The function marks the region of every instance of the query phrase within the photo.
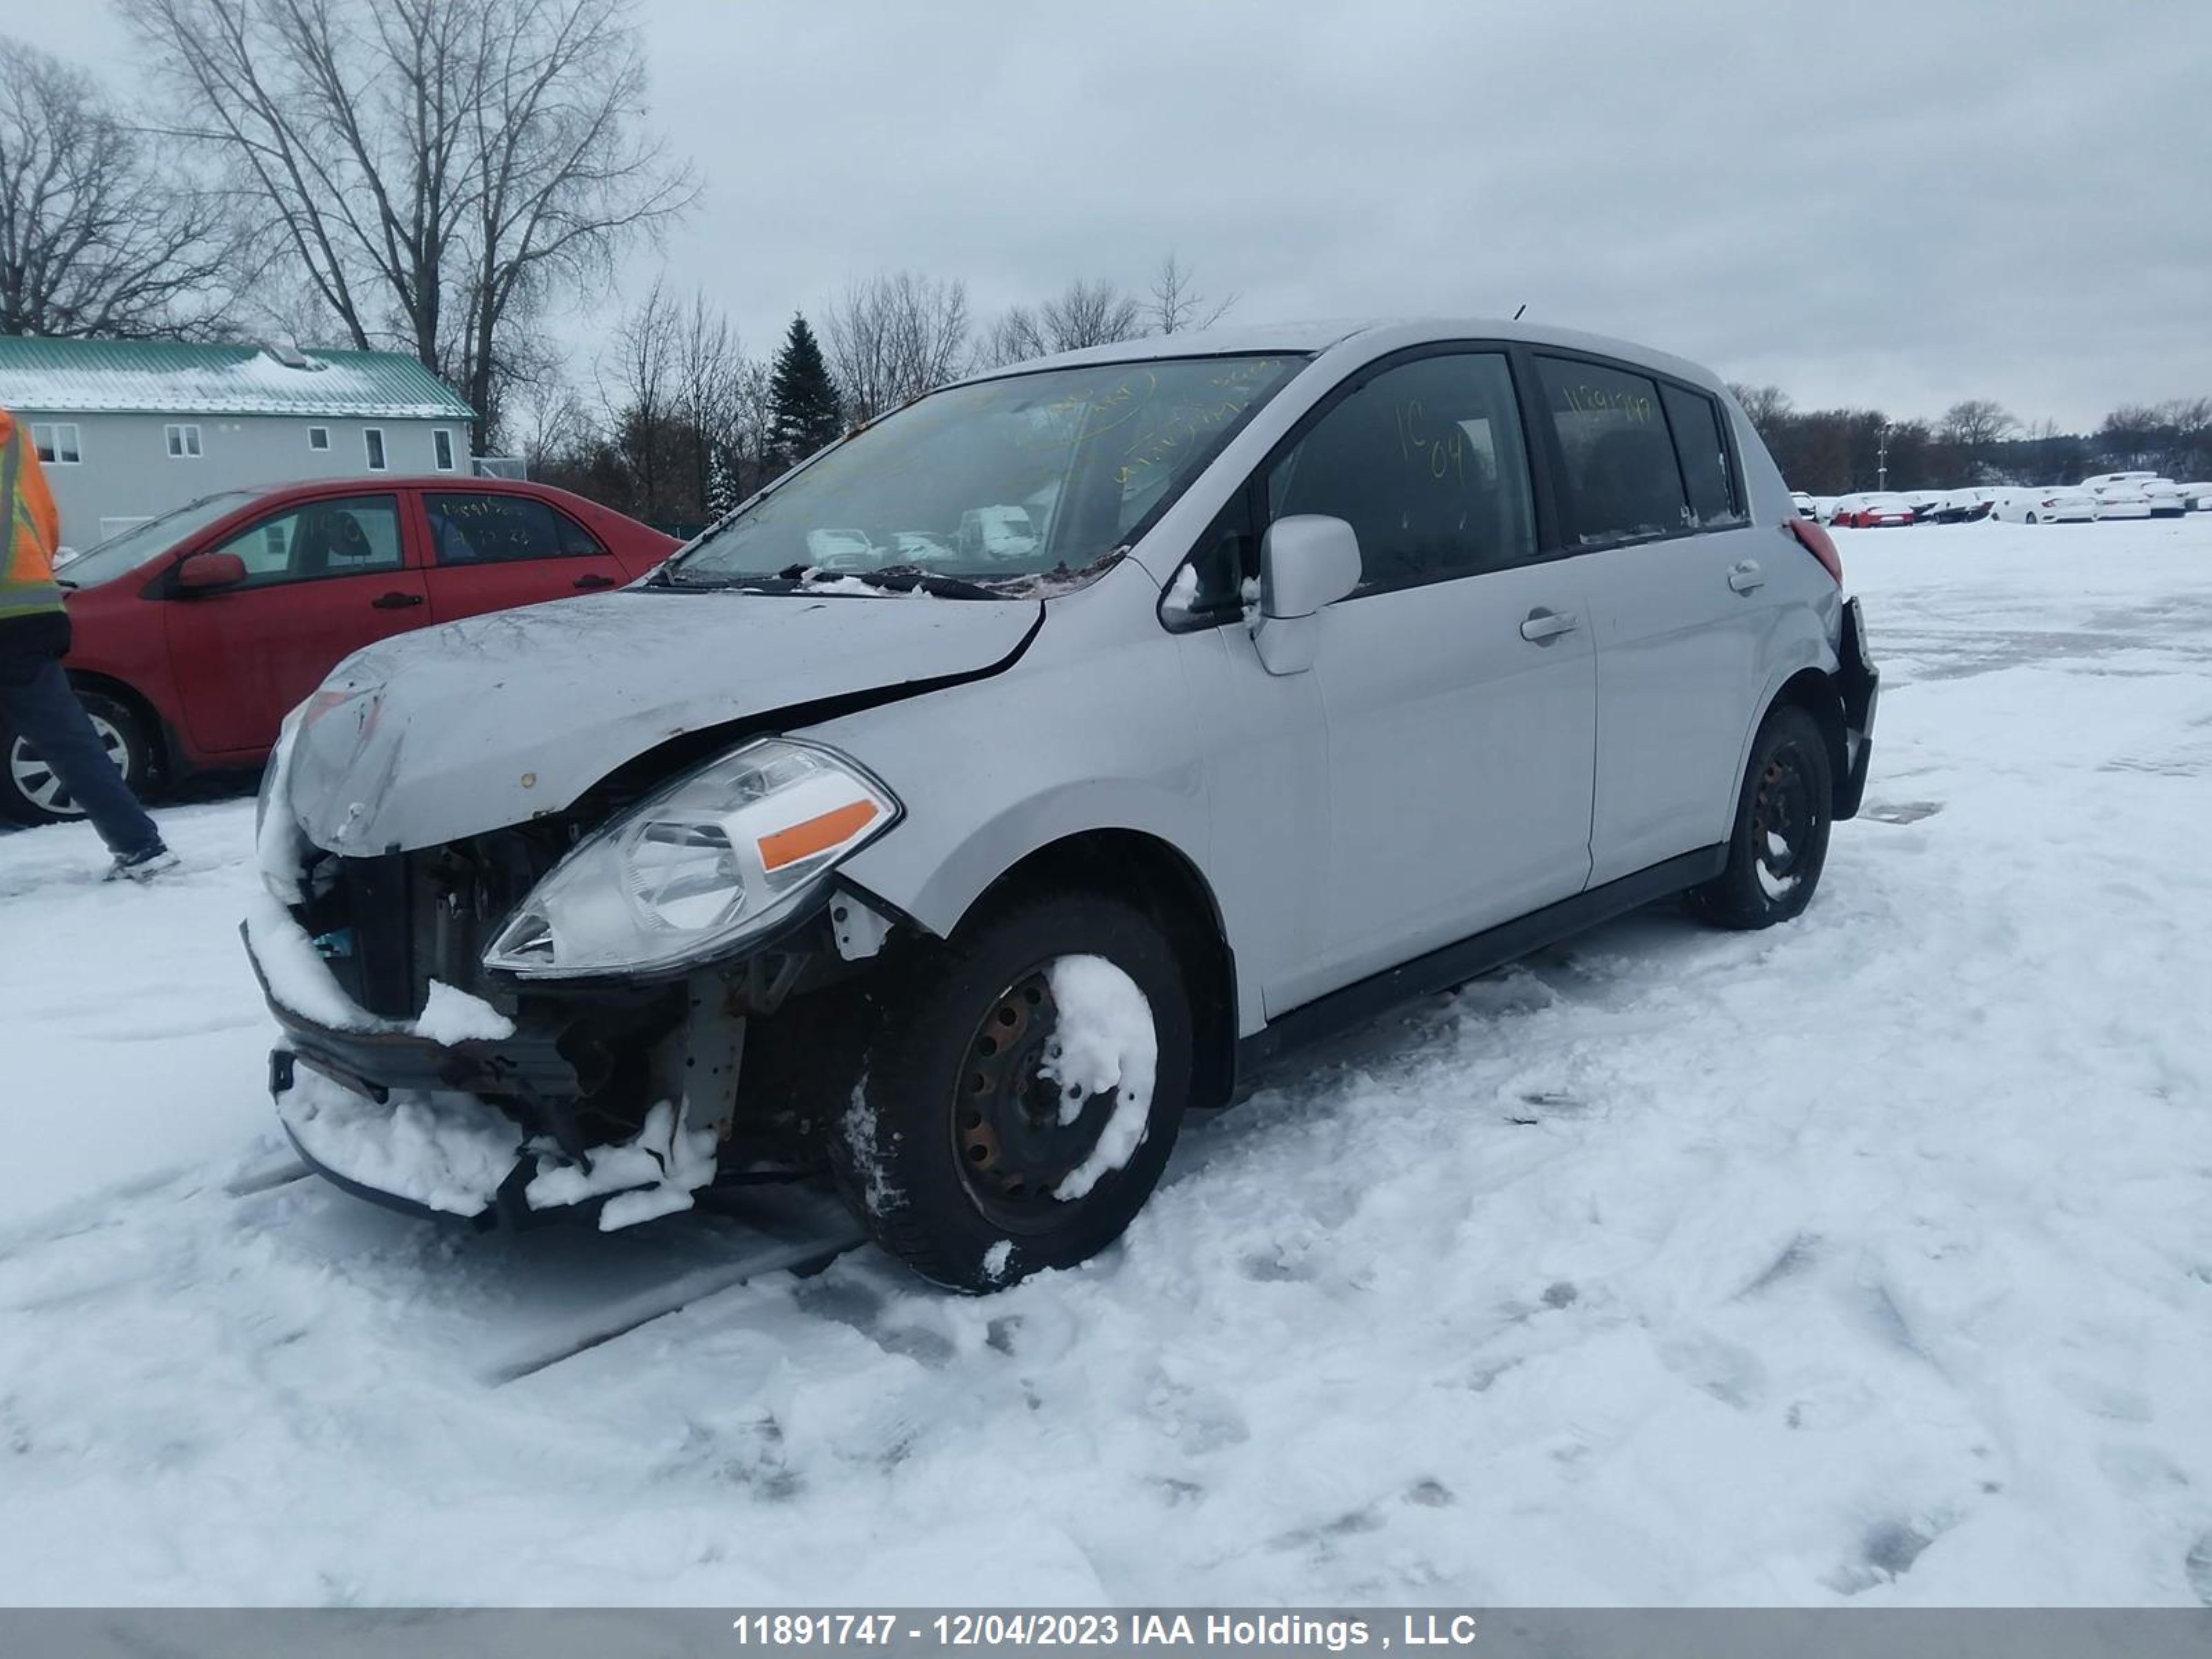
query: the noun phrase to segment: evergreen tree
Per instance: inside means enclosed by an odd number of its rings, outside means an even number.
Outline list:
[[[842,429],[838,396],[817,341],[802,314],[795,314],[786,340],[775,360],[771,387],[771,433],[773,446],[787,462],[799,460],[837,437]]]

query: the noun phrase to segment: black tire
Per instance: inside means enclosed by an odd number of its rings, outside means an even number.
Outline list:
[[[2037,524],[2039,520],[2037,514],[2032,511],[2026,515],[2026,523],[2032,525]]]
[[[40,825],[82,821],[83,811],[43,769],[34,748],[5,725],[0,725],[0,816],[23,825]],[[126,705],[95,693],[79,693],[80,701],[134,792],[147,793],[153,753],[141,719]]]
[[[951,941],[888,951],[859,999],[872,1036],[858,1059],[857,1076],[832,1109],[828,1136],[831,1166],[846,1198],[877,1242],[930,1281],[964,1293],[987,1293],[1040,1269],[1074,1266],[1115,1241],[1150,1195],[1171,1151],[1193,1085],[1193,1020],[1182,975],[1171,945],[1143,912],[1115,898],[1067,893],[1018,902],[964,927]],[[1118,1090],[1088,1096],[1073,1124],[1058,1123],[1059,1086],[1037,1073],[1057,1021],[1049,969],[1059,958],[1102,957],[1133,982],[1149,1005],[1157,1049],[1156,1078],[1141,1140],[1123,1165],[1097,1176],[1086,1195],[1063,1201],[1053,1190],[1089,1157],[1120,1102]]]
[[[1832,826],[1833,773],[1826,738],[1814,716],[1801,707],[1785,704],[1771,710],[1754,740],[1729,843],[1729,859],[1722,875],[1688,895],[1692,910],[1713,925],[1740,930],[1759,929],[1792,919],[1805,910],[1819,885]]]

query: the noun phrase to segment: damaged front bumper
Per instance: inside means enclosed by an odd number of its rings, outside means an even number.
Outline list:
[[[272,982],[269,957],[285,961],[287,975],[301,975],[307,935],[280,912],[264,910],[241,928],[248,956],[285,1040],[270,1055],[269,1085],[280,1123],[301,1158],[319,1174],[356,1196],[415,1215],[465,1219],[481,1229],[592,1218],[607,1231],[692,1206],[694,1194],[716,1175],[717,1133],[689,1125],[682,1102],[655,1103],[629,1139],[586,1147],[572,1114],[580,1083],[556,1034],[521,1026],[504,1036],[444,1040],[358,1008],[329,975],[288,998]],[[303,1012],[295,1003],[311,1003],[321,1018]]]
[[[1869,651],[1860,601],[1855,595],[1844,604],[1840,629],[1838,684],[1842,700],[1846,738],[1846,766],[1843,775],[1836,781],[1832,810],[1838,821],[1855,818],[1863,803],[1870,769],[1874,727],[1879,697],[1881,675]]]

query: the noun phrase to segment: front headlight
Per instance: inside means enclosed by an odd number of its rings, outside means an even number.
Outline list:
[[[829,750],[782,738],[751,741],[648,798],[575,847],[534,889],[483,955],[485,967],[533,978],[675,970],[713,956],[790,916],[812,896],[835,864],[895,823],[902,809],[889,791],[845,757]]]

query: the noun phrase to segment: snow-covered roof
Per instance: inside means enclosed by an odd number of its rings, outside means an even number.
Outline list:
[[[21,414],[116,412],[214,415],[281,415],[469,421],[476,417],[467,404],[417,360],[400,354],[320,349],[282,353],[263,346],[0,337],[0,406]]]

